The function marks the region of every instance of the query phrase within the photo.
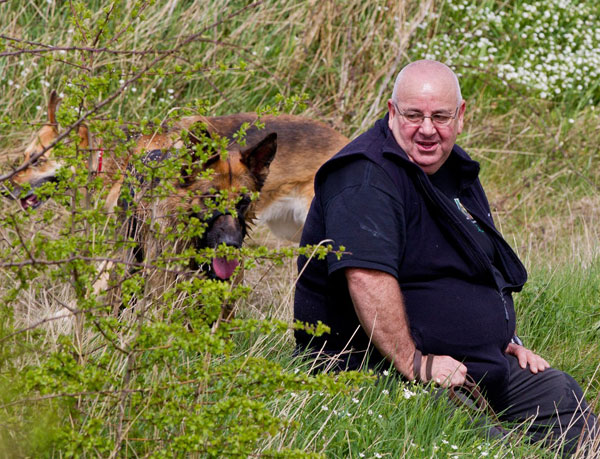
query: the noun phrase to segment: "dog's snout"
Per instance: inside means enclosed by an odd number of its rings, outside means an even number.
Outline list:
[[[215,247],[223,243],[229,246],[240,248],[243,240],[244,234],[243,230],[237,219],[230,215],[220,215],[207,230],[207,241],[209,247]]]

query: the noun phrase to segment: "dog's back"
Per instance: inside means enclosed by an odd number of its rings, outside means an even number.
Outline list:
[[[348,139],[324,123],[295,115],[266,115],[259,117],[253,112],[214,117],[192,116],[184,118],[163,129],[158,129],[155,133],[138,137],[134,149],[125,157],[114,158],[110,155],[98,156],[94,170],[99,171],[102,163],[102,172],[110,187],[106,202],[106,208],[111,211],[117,203],[129,159],[145,151],[166,150],[181,143],[179,137],[182,129],[189,129],[198,123],[204,123],[209,134],[231,139],[233,149],[242,147],[235,145],[234,136],[246,122],[250,125],[245,136],[246,145],[255,145],[269,133],[277,133],[277,152],[255,207],[259,221],[266,223],[277,237],[298,242],[313,195],[313,182],[316,171],[328,159],[348,143]],[[11,179],[13,191],[9,194],[18,199],[23,185],[29,184],[31,190],[26,198],[21,199],[23,206],[40,205],[32,191],[46,180],[54,180],[61,163],[53,158],[52,151],[47,151],[42,160],[30,165]],[[29,160],[30,150],[40,151],[58,136],[55,113],[59,100],[54,91],[48,106],[49,122],[37,135],[25,158],[25,164]],[[80,128],[81,148],[89,148],[87,129],[83,124]],[[263,130],[256,127],[256,122],[264,123]],[[102,153],[103,147],[95,145],[95,149]]]
[[[283,115],[275,116],[269,115],[258,117],[253,112],[215,117],[188,117],[181,120],[179,126],[186,129],[199,122],[205,123],[209,131],[231,139],[244,123],[248,123],[252,126],[247,130],[245,139],[248,144],[255,143],[268,132],[277,132],[277,153],[270,167],[270,171],[257,203],[258,220],[266,224],[277,237],[293,241],[299,240],[304,222],[314,194],[313,183],[315,174],[319,167],[348,143],[347,138],[323,123],[303,117],[291,115]],[[254,124],[258,121],[264,123],[264,129],[258,129]]]

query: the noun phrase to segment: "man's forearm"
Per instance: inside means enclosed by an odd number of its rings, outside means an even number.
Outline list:
[[[363,328],[378,351],[392,362],[397,370],[409,379],[413,379],[413,358],[415,349],[404,307],[401,291],[397,281],[393,276],[381,271],[351,268],[346,270],[346,277],[350,294],[359,320]]]
[[[345,273],[351,298],[360,323],[374,345],[382,355],[392,362],[397,370],[409,379],[418,379],[422,381],[432,379],[443,386],[459,385],[464,383],[467,369],[462,363],[447,355],[428,355],[423,357],[424,365],[421,365],[420,374],[414,374],[413,360],[415,351],[415,345],[412,337],[400,287],[396,279],[387,273],[375,270],[355,268],[347,268]],[[425,365],[431,370],[431,375],[426,374]]]

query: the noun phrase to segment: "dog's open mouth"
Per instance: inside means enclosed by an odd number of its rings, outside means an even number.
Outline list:
[[[29,208],[33,208],[34,209],[38,207],[43,203],[39,200],[36,195],[32,193],[27,196],[23,198],[20,198],[20,202],[23,209],[25,210]]]
[[[3,189],[0,194],[8,198],[19,201],[21,207],[25,210],[29,208],[33,208],[34,209],[40,206],[44,202],[38,198],[33,191],[29,191],[27,195],[21,198],[22,190],[19,186],[15,190],[7,190]]]
[[[226,280],[230,278],[235,270],[239,264],[239,261],[235,259],[228,260],[224,257],[218,257],[213,259],[212,264],[212,269],[214,273],[219,279]]]
[[[29,188],[26,195],[22,196],[25,192],[20,184],[13,184],[11,189],[7,189],[4,187],[0,190],[0,194],[12,199],[19,201],[21,207],[25,210],[29,208],[35,209],[42,205],[46,200],[47,198],[44,197],[40,199],[36,194],[36,189],[47,183],[55,183],[57,180],[56,176],[49,176],[29,184]]]

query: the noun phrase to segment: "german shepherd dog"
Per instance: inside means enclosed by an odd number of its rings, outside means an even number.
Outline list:
[[[265,129],[258,129],[253,124],[259,119],[255,113],[244,113],[215,117],[192,116],[183,118],[150,134],[138,136],[130,153],[119,160],[105,153],[102,145],[94,145],[93,137],[85,125],[79,127],[79,148],[98,152],[91,166],[104,180],[109,189],[105,205],[107,210],[114,209],[122,195],[125,177],[133,172],[130,166],[134,158],[150,161],[161,161],[170,151],[189,150],[200,136],[206,138],[224,137],[230,140],[225,159],[216,153],[202,166],[215,171],[208,179],[198,170],[182,173],[183,180],[175,180],[173,195],[159,199],[152,209],[155,220],[165,225],[175,225],[172,216],[181,214],[200,217],[192,210],[206,206],[204,200],[211,190],[229,190],[237,201],[236,212],[214,213],[207,221],[208,226],[201,240],[197,241],[198,248],[215,247],[223,243],[229,246],[240,247],[246,233],[246,223],[255,219],[268,225],[277,237],[298,242],[313,194],[313,181],[317,168],[349,142],[347,138],[320,122],[297,116],[287,115],[260,117]],[[23,208],[36,207],[42,203],[35,190],[46,182],[56,180],[58,172],[63,166],[49,149],[9,179],[10,183],[4,194],[19,200]],[[60,100],[54,91],[48,103],[48,122],[39,131],[24,152],[24,165],[34,158],[58,137],[59,132],[55,114]],[[234,261],[228,261],[224,258],[214,258],[209,274],[221,279],[229,279],[238,263]],[[143,235],[138,242],[145,253],[160,253],[162,242]],[[234,142],[234,136],[246,122],[250,125],[245,137],[246,147]],[[257,202],[250,202],[247,195],[235,197],[241,189],[260,193]]]

